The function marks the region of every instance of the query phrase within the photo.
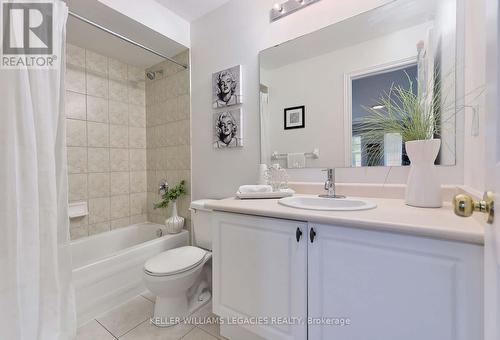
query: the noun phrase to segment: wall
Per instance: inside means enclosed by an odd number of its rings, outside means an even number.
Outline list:
[[[344,75],[371,67],[410,58],[417,56],[416,43],[426,37],[428,28],[433,24],[428,23],[409,28],[375,39],[275,69],[261,70],[262,83],[269,87],[270,137],[270,150],[282,153],[295,152],[309,152],[316,148],[320,148],[320,158],[316,160],[307,159],[307,167],[345,167],[344,102]],[[288,130],[283,130],[283,108],[305,104],[306,110],[306,129]],[[379,46],[397,46],[397,48],[379,48]],[[286,167],[286,160],[282,165]],[[265,161],[269,164],[270,160]]]
[[[146,113],[147,135],[147,169],[148,187],[147,200],[149,221],[163,224],[165,220],[170,214],[172,207],[171,203],[168,209],[154,210],[152,205],[159,200],[158,187],[161,180],[166,180],[171,186],[175,186],[182,180],[186,180],[188,194],[178,201],[178,214],[186,218],[186,227],[190,227],[190,220],[189,205],[191,200],[190,191],[191,173],[190,120],[189,71],[182,68],[168,61],[149,67],[148,70],[155,71],[163,70],[163,75],[157,72],[157,77],[153,80],[146,79]],[[185,51],[173,58],[179,61],[189,65],[189,52]]]
[[[322,1],[274,23],[269,23],[269,12],[276,0],[248,1],[233,0],[191,24],[192,89],[192,107],[193,199],[212,197],[218,198],[233,195],[239,185],[257,182],[257,166],[260,162],[259,75],[258,52],[264,49],[313,31],[389,2],[391,0],[352,0]],[[211,92],[210,81],[211,73],[238,64],[243,64],[243,88],[244,102],[243,106],[245,147],[237,150],[213,150],[212,145],[211,114],[210,102]],[[405,183],[409,169],[401,168],[341,169],[337,173],[339,181]],[[443,183],[463,183],[463,146],[459,143],[457,147],[457,165],[453,167],[444,167],[439,169],[439,174]],[[292,179],[319,181],[324,180],[324,175],[318,170],[309,170],[305,172],[291,172]]]
[[[188,22],[176,14],[154,0],[129,1],[115,0],[97,0],[111,8],[136,21],[181,44],[187,47],[190,47],[190,27]]]
[[[66,95],[67,136],[68,155],[69,201],[88,201],[89,216],[71,220],[70,229],[72,239],[103,232],[147,220],[146,201],[146,162],[145,93],[144,70],[132,66],[82,48],[67,44]]]
[[[259,51],[318,29],[389,2],[391,0],[355,0],[321,1],[270,25],[269,21],[269,12],[276,0],[246,1],[233,0],[191,24],[191,44],[192,128],[192,138],[193,198],[220,197],[233,195],[240,184],[256,182],[260,153],[259,82],[259,70],[258,55]],[[213,150],[211,141],[212,137],[211,122],[212,117],[210,83],[211,73],[238,64],[243,64],[243,88],[244,102],[243,106],[245,146],[241,149],[233,150]]]
[[[465,104],[475,107],[477,110],[476,122],[472,108],[466,108],[465,121],[465,127],[464,131],[465,143],[464,155],[465,159],[464,176],[464,185],[476,190],[479,194],[486,190],[484,179],[485,174],[482,170],[484,166],[485,152],[485,130],[486,126],[485,117],[485,105],[484,90],[486,79],[485,61],[486,55],[486,39],[485,0],[477,0],[473,2],[469,1],[466,6],[466,12],[468,15],[466,21],[466,52],[465,56],[466,64],[465,73],[466,97]]]

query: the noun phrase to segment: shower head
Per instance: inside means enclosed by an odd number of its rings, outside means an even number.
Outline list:
[[[147,71],[146,74],[147,78],[151,80],[155,80],[156,76],[158,75],[162,76],[163,74],[163,70],[159,70],[157,71]]]

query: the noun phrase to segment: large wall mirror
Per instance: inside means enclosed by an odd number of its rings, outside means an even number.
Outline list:
[[[385,107],[380,99],[396,87],[403,88],[421,98],[432,98],[433,102],[438,103],[439,116],[434,123],[440,125],[439,134],[433,137],[441,139],[441,150],[435,164],[444,165],[454,165],[456,156],[456,103],[457,0],[398,0],[261,52],[260,56],[261,128],[261,161],[268,164],[277,163],[286,168],[328,167],[401,166],[409,164],[401,134],[387,133],[378,140],[365,140],[359,129],[360,121],[377,110],[384,114]]]

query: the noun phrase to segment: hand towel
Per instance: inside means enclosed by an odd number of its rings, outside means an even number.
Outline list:
[[[304,153],[288,153],[287,156],[287,167],[290,168],[305,168],[306,164],[306,158]]]
[[[272,187],[269,185],[243,185],[239,187],[239,192],[242,193],[265,192],[272,192]]]

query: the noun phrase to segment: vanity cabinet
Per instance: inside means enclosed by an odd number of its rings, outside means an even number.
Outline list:
[[[316,235],[313,242],[308,244],[308,312],[310,318],[329,318],[350,319],[350,325],[336,326],[309,324],[309,339],[320,340],[402,340],[461,340],[482,339],[482,247],[474,245],[400,234],[315,224],[310,224],[310,228]]]
[[[219,212],[213,212],[213,312],[223,317],[277,317],[304,320],[294,325],[270,323],[242,327],[261,338],[273,340],[287,339],[306,340],[461,340],[482,339],[482,268],[483,248],[476,245],[386,232]]]
[[[256,217],[236,214],[213,212],[213,312],[220,316],[230,318],[241,318],[239,322],[248,322],[252,324],[243,326],[263,339],[282,340],[307,339],[307,324],[286,320],[299,317],[305,320],[307,313],[307,244],[306,240],[307,224],[303,222]],[[268,320],[256,320],[255,317],[268,317]],[[271,320],[274,316],[281,319]],[[237,321],[229,318],[229,322]]]

